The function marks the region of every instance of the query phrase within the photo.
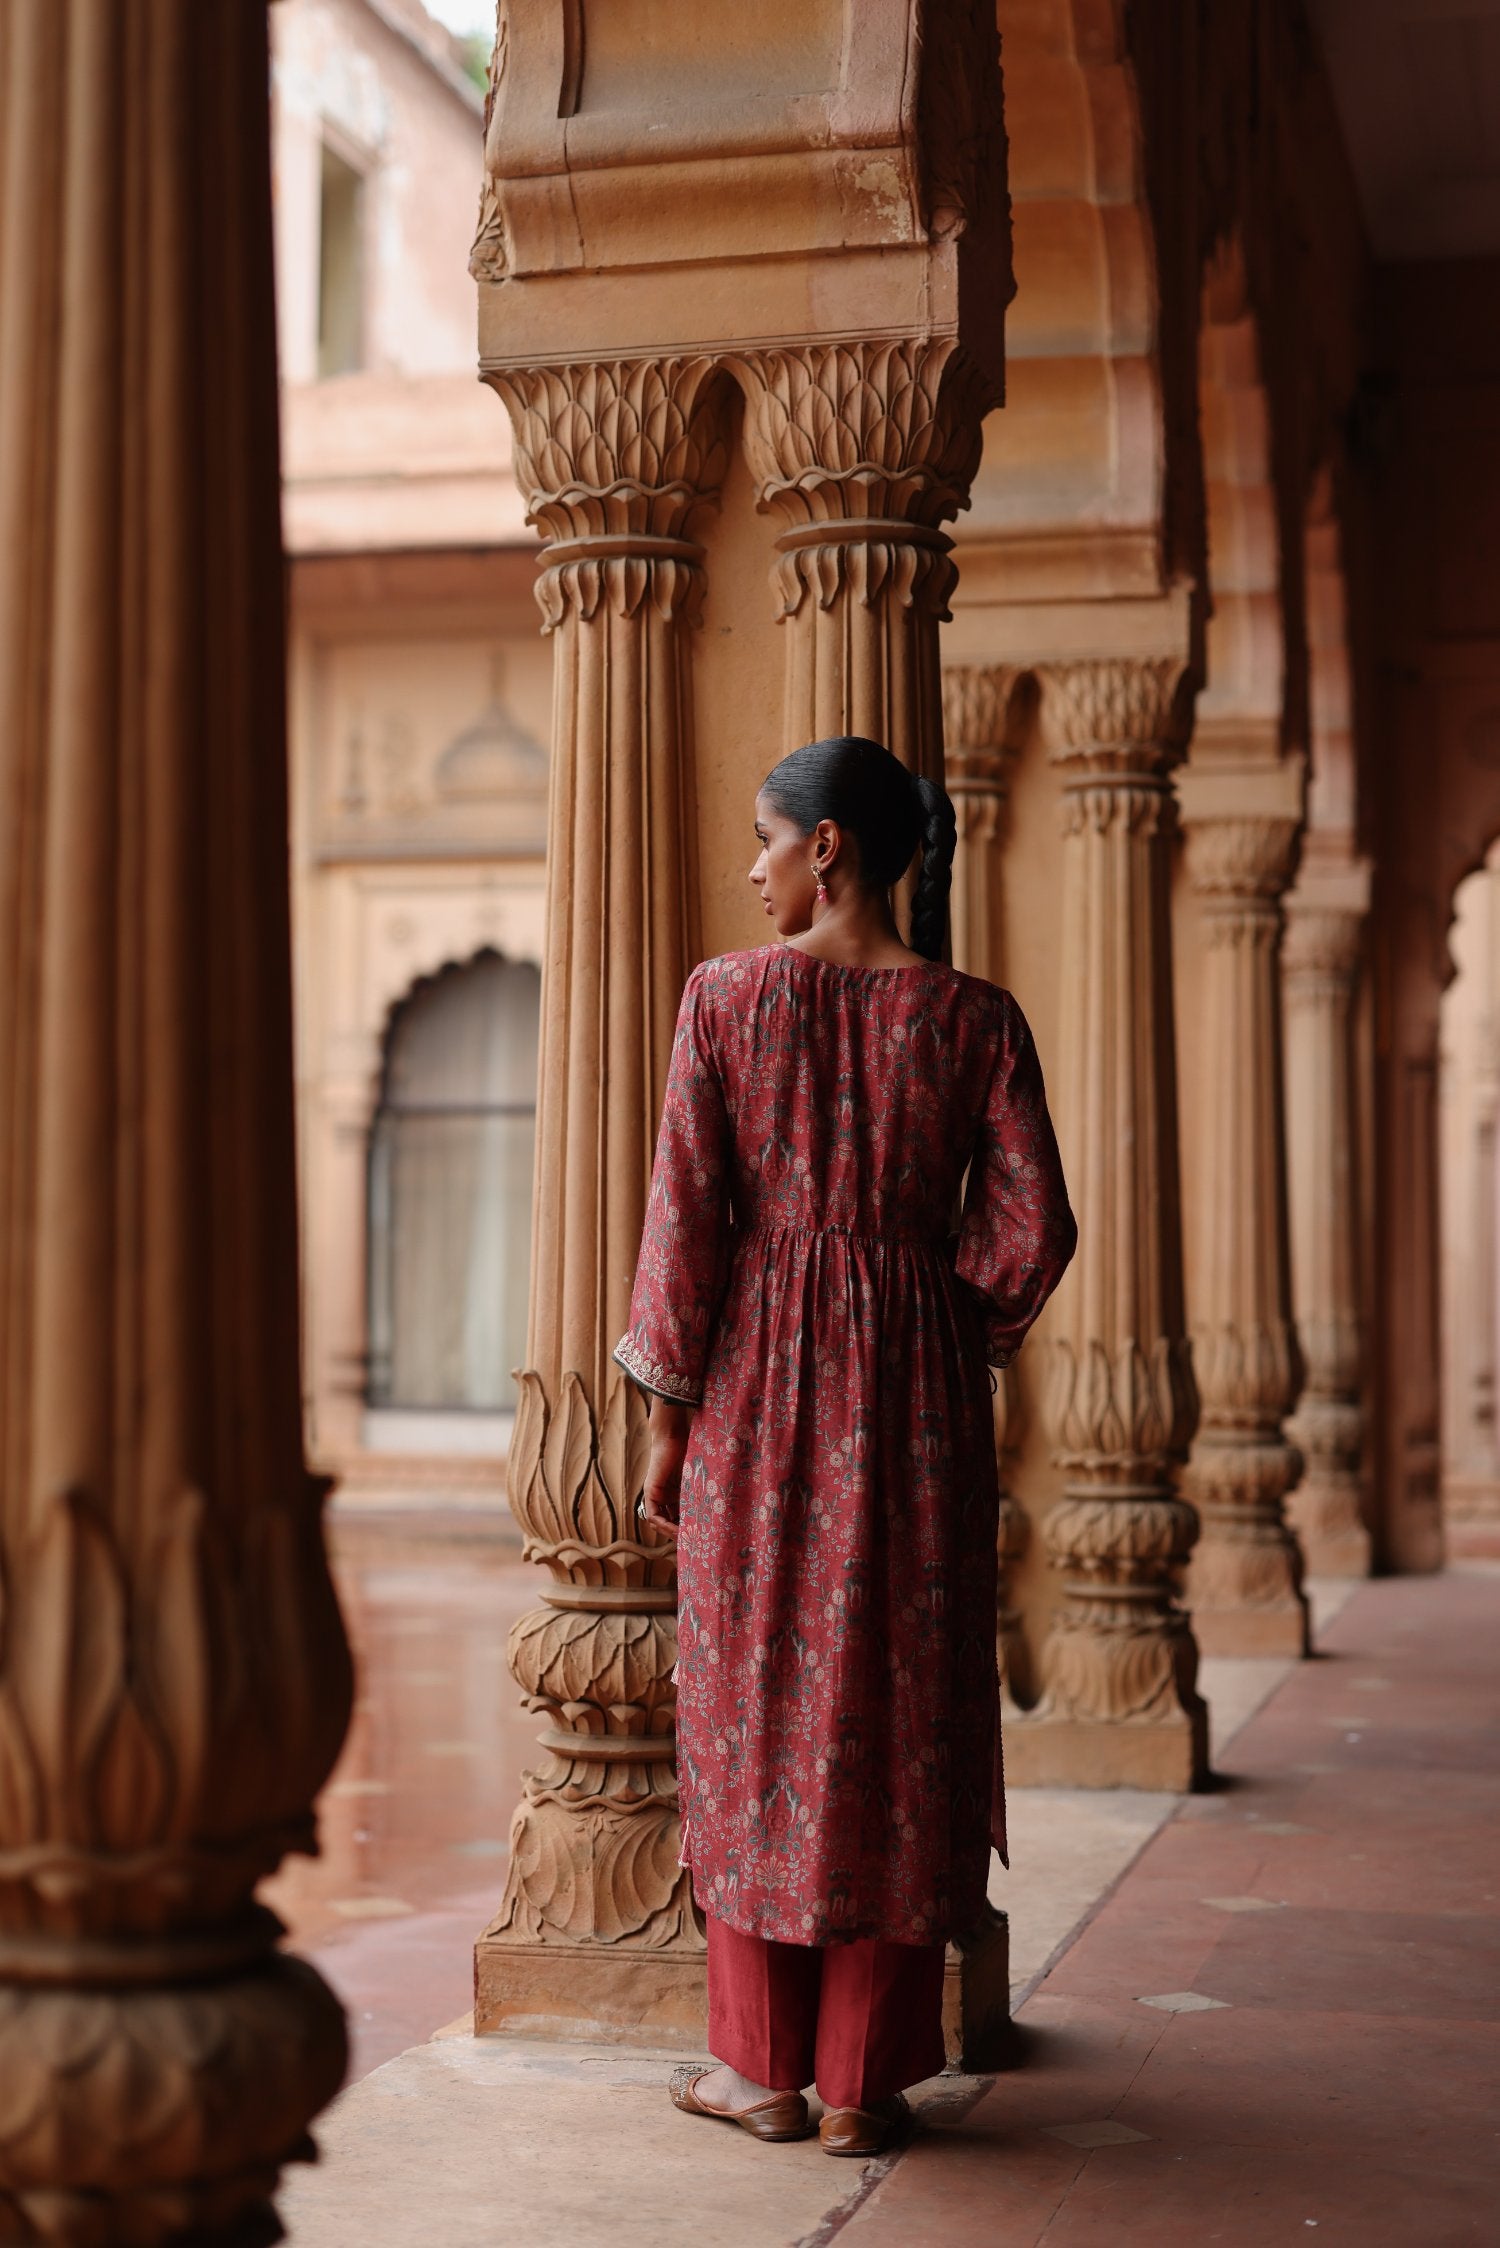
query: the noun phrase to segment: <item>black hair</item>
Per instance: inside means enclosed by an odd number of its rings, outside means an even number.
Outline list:
[[[823,818],[848,829],[857,841],[863,878],[873,887],[889,889],[904,875],[920,845],[923,862],[912,899],[910,948],[932,961],[943,956],[956,836],[956,817],[951,798],[937,782],[914,774],[886,748],[866,738],[843,736],[815,741],[784,756],[762,783],[764,795],[807,836]]]

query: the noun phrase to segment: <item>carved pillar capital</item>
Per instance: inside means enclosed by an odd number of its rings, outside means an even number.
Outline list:
[[[746,397],[744,445],[762,509],[779,520],[773,580],[779,614],[798,637],[788,655],[787,732],[792,743],[844,730],[882,740],[916,770],[941,774],[941,719],[936,630],[957,577],[949,539],[939,526],[966,505],[981,451],[983,415],[995,401],[993,384],[953,338],[922,337],[896,341],[871,339],[809,344],[740,355],[730,362]]]
[[[1008,787],[1008,769],[1017,747],[1015,736],[1019,684],[1027,675],[1018,664],[946,664],[941,671],[946,784],[959,809],[961,824],[966,805],[1005,795]]]
[[[683,605],[694,611],[701,592],[702,549],[688,535],[696,510],[717,497],[726,457],[716,368],[702,355],[490,369],[485,376],[505,402],[512,418],[516,478],[526,498],[527,516],[547,540],[538,591],[546,631],[556,630],[570,608],[587,621],[603,603],[628,618],[647,600],[664,615]]]
[[[1184,813],[1183,822],[1187,843],[1187,869],[1194,891],[1214,911],[1233,913],[1269,906],[1272,926],[1279,926],[1276,909],[1292,877],[1300,831],[1298,822],[1291,818],[1251,814],[1193,818]]]
[[[1041,690],[1043,727],[1049,756],[1061,766],[1080,768],[1097,777],[1169,774],[1184,756],[1191,722],[1191,674],[1186,661],[1175,657],[1091,659],[1039,665],[1035,672]]]
[[[1364,953],[1367,916],[1363,909],[1299,904],[1295,892],[1286,900],[1282,958],[1284,987],[1289,1003],[1348,994],[1357,979]]]

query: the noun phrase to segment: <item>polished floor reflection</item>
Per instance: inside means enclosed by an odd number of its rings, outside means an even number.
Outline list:
[[[538,1598],[538,1572],[522,1562],[515,1531],[475,1516],[417,1514],[333,1518],[334,1569],[360,1676],[354,1717],[342,1758],[319,1804],[322,1856],[290,1861],[262,1893],[288,1925],[292,1945],[317,1965],[348,2008],[353,2046],[351,2078],[362,2075],[468,2011],[472,2003],[472,1945],[496,1907],[506,1876],[508,1826],[539,1723],[522,1708],[504,1656],[510,1628]]]

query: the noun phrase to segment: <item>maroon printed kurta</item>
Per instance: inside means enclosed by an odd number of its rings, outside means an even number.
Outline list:
[[[643,1387],[697,1406],[684,1466],[679,1537],[678,1740],[684,1859],[701,1908],[745,1933],[808,1945],[865,1936],[927,1944],[974,1926],[984,1906],[991,1834],[1001,1845],[996,1654],[997,1484],[989,1365],[1007,1363],[1066,1266],[1076,1240],[1035,1048],[1022,1012],[1007,992],[939,964],[859,970],[777,943],[719,957],[694,969],[682,997],[628,1326],[613,1355]],[[950,1231],[967,1167],[961,1229]]]

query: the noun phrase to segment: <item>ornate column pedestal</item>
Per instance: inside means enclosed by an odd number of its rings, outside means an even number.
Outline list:
[[[963,664],[944,666],[942,679],[946,785],[956,807],[958,830],[950,905],[953,966],[998,984],[1003,981],[1004,937],[1002,849],[1013,745],[1012,730],[1019,666]],[[1024,1555],[1030,1536],[1030,1519],[1008,1488],[1017,1442],[1018,1393],[1013,1368],[996,1369],[995,1416],[997,1459],[1001,1476],[997,1642],[1005,1710],[1017,1714],[1015,1685],[1024,1679],[1027,1655],[1019,1611],[1008,1603],[1009,1568]]]
[[[1183,1322],[1168,890],[1174,771],[1187,733],[1186,665],[1166,659],[1084,661],[1040,669],[1044,728],[1063,779],[1062,982],[1069,995],[1055,1101],[1066,1174],[1080,1225],[1080,1250],[1057,1292],[1047,1406],[1065,1493],[1044,1524],[1048,1558],[1059,1579],[1059,1603],[1042,1656],[1042,1695],[1034,1711],[1008,1729],[1008,1769],[1021,1783],[1191,1789],[1207,1772],[1207,1709],[1196,1690],[1197,1648],[1173,1586],[1197,1533],[1193,1510],[1175,1492],[1175,1474],[1193,1428],[1196,1400]]]
[[[694,2045],[702,2042],[704,1938],[678,1854],[672,1672],[676,1656],[674,1547],[634,1523],[647,1452],[646,1403],[608,1355],[625,1325],[679,993],[697,953],[686,639],[701,589],[701,551],[688,535],[694,511],[715,494],[723,463],[718,393],[711,363],[699,358],[490,371],[514,423],[517,476],[547,540],[538,592],[546,629],[557,635],[530,1336],[507,1478],[512,1508],[525,1533],[525,1553],[552,1573],[542,1606],[515,1626],[508,1653],[528,1706],[546,1719],[542,1763],[526,1774],[503,1905],[476,1948],[476,2029]]]
[[[1192,1354],[1202,1410],[1183,1487],[1198,1509],[1202,1531],[1186,1579],[1185,1595],[1201,1649],[1220,1654],[1297,1656],[1309,1651],[1309,1623],[1298,1543],[1285,1518],[1284,1499],[1301,1463],[1282,1426],[1301,1389],[1301,1364],[1290,1314],[1279,975],[1280,903],[1296,859],[1301,766],[1285,764],[1251,776],[1215,772],[1185,775],[1182,790],[1190,878],[1203,906],[1205,924],[1199,1226],[1192,1278]]]
[[[1311,1574],[1360,1577],[1369,1574],[1372,1541],[1364,1520],[1365,1436],[1352,1010],[1363,950],[1369,869],[1355,862],[1343,870],[1338,893],[1303,879],[1287,900],[1282,966],[1292,1297],[1305,1376],[1301,1400],[1286,1429],[1304,1461],[1301,1478],[1290,1495],[1288,1510]]]
[[[351,1674],[301,1442],[282,629],[265,9],[174,0],[10,0],[0,15],[0,1585],[0,2237],[17,2242],[260,2245],[282,2237],[272,2202],[281,2164],[312,2155],[308,2123],[338,2088],[347,2058],[342,2010],[316,1973],[278,1950],[279,1925],[254,1894],[286,1852],[316,1849],[312,1803],[336,1756],[350,1710]]]

